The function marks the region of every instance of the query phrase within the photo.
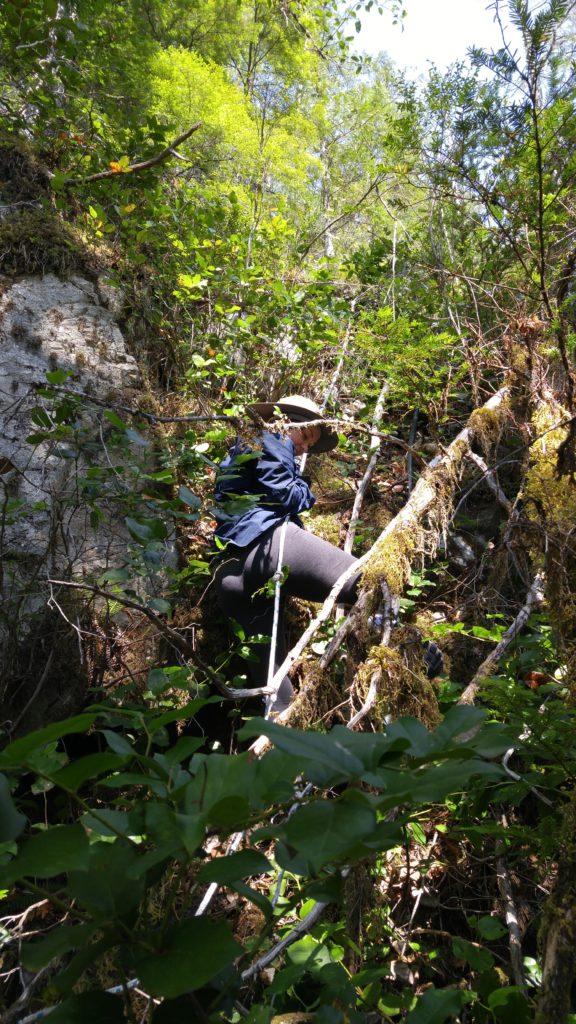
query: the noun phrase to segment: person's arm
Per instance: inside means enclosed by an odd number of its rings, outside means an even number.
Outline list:
[[[258,491],[264,495],[261,504],[284,511],[289,514],[297,514],[312,507],[315,500],[308,484],[298,473],[295,460],[294,447],[290,439],[269,433],[265,433],[262,438],[262,453],[255,468]]]

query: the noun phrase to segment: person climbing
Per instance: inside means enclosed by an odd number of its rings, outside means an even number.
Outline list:
[[[218,603],[227,618],[238,622],[247,637],[259,634],[271,637],[274,607],[274,589],[265,587],[277,570],[283,522],[285,529],[282,563],[288,571],[281,589],[281,614],[274,656],[274,671],[286,657],[282,612],[286,597],[293,596],[316,602],[324,600],[338,577],[358,559],[305,530],[299,514],[314,506],[315,499],[295,460],[303,454],[321,454],[336,447],[339,435],[327,424],[320,421],[308,426],[298,426],[303,422],[325,420],[315,402],[299,395],[291,395],[274,402],[255,403],[249,408],[265,421],[274,420],[277,409],[288,423],[284,431],[264,431],[258,440],[259,450],[253,450],[238,439],[218,469],[215,494],[218,506],[214,513],[217,521],[216,537],[227,546],[218,561],[214,577]],[[253,652],[259,659],[248,664],[254,686],[265,686],[267,681],[271,645],[262,643]],[[289,676],[284,676],[272,711],[278,713],[288,707],[293,697],[293,688]],[[353,604],[357,597],[358,574],[342,588],[339,599],[342,604]]]
[[[268,637],[272,635],[274,608],[274,586],[269,584],[278,568],[280,548],[283,542],[281,564],[288,571],[281,588],[281,614],[273,660],[274,673],[286,657],[282,612],[286,597],[292,596],[315,602],[323,602],[342,573],[357,561],[355,557],[323,539],[305,531],[299,514],[315,505],[315,497],[297,465],[297,456],[329,452],[338,445],[338,436],[314,402],[300,395],[290,395],[273,402],[253,403],[250,409],[268,423],[280,414],[286,423],[284,430],[265,430],[258,439],[259,448],[252,448],[238,438],[218,469],[215,492],[216,538],[226,548],[218,555],[214,578],[218,604],[228,619],[238,622],[247,638],[260,634]],[[270,653],[270,642],[256,645],[257,660],[249,662],[249,674],[254,685],[260,687],[267,684]],[[272,712],[278,714],[290,705],[295,691],[287,674],[280,685]],[[338,596],[339,604],[350,605],[357,600],[359,572],[344,584]]]

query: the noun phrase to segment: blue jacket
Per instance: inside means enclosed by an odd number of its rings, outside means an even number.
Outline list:
[[[315,501],[308,485],[296,468],[294,446],[290,439],[279,434],[265,432],[261,438],[261,450],[252,450],[238,440],[219,467],[216,481],[215,496],[219,506],[214,512],[218,525],[215,535],[221,540],[243,548],[251,544],[262,534],[287,518],[302,527],[298,513],[311,508]]]

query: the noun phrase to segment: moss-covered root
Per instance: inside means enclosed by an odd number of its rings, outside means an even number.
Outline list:
[[[569,1020],[572,987],[576,976],[576,794],[573,793],[566,812],[564,827],[564,838],[555,887],[546,907],[540,932],[540,936],[544,951],[542,988],[538,1000],[534,1024],[564,1024]]]

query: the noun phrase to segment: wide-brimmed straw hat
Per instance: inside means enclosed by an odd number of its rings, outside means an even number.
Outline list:
[[[320,420],[324,418],[320,409],[312,400],[300,395],[290,395],[273,402],[261,402],[252,404],[248,407],[266,421],[274,418],[276,409],[280,410],[294,424],[314,420]],[[321,423],[320,427],[321,433],[319,440],[312,446],[308,450],[310,454],[318,454],[326,452],[336,447],[338,443],[338,434],[330,425]]]

